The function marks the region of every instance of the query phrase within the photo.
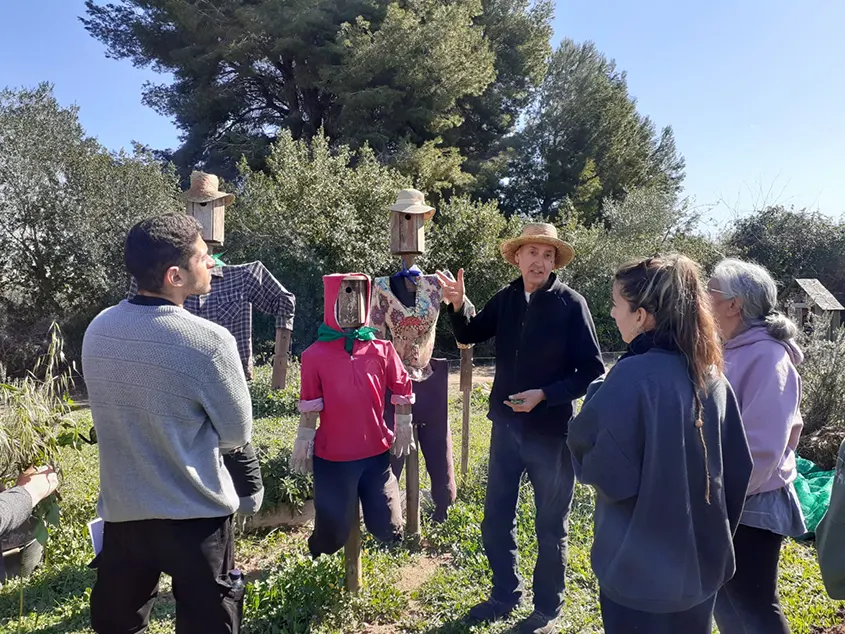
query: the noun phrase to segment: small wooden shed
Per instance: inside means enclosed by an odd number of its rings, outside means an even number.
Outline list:
[[[841,318],[842,312],[845,308],[818,279],[803,278],[795,280],[795,288],[791,295],[790,308],[790,315],[800,327],[808,331],[813,329],[814,322],[829,323],[827,334],[829,338],[833,338],[837,329],[841,326]]]

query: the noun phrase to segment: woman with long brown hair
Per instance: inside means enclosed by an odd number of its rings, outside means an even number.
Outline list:
[[[597,489],[592,565],[600,586],[605,633],[710,634],[716,593],[734,573],[732,538],[740,516],[753,464],[734,395],[722,372],[722,350],[698,264],[681,255],[654,256],[619,268],[614,278],[612,315],[629,349],[604,379],[592,385],[580,414],[570,423],[568,442],[579,480]]]

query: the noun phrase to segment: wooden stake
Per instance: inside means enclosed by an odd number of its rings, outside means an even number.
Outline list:
[[[414,537],[418,535],[420,531],[420,507],[419,470],[419,446],[418,435],[416,426],[414,426],[414,436],[416,448],[412,450],[406,461],[406,523],[405,532],[407,537]]]
[[[271,384],[271,389],[281,389],[285,388],[292,332],[286,329],[278,328],[277,327]]]
[[[470,430],[469,426],[470,418],[470,397],[472,388],[473,350],[471,347],[461,348],[460,379],[460,387],[463,397],[462,422],[461,457],[461,475],[466,476],[468,472],[469,452],[469,442]]]
[[[349,593],[357,594],[362,586],[361,559],[361,520],[360,505],[356,505],[355,517],[349,537],[344,547],[345,569],[345,588]]]

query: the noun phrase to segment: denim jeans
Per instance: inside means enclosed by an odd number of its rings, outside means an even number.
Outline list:
[[[534,606],[536,610],[550,617],[558,616],[563,602],[568,536],[568,519],[574,492],[574,472],[565,436],[556,437],[534,433],[522,427],[518,421],[499,421],[492,425],[489,468],[482,533],[484,547],[493,575],[492,599],[513,605],[520,601],[523,593],[523,583],[517,569],[516,511],[522,474],[526,472],[534,490],[535,502],[535,529],[538,542],[538,556],[533,575]]]

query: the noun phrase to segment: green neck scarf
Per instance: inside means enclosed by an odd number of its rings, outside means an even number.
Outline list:
[[[377,328],[367,327],[363,327],[347,331],[339,331],[332,328],[325,324],[321,324],[318,330],[317,341],[334,341],[340,339],[345,338],[344,346],[347,353],[351,354],[353,352],[354,340],[369,341],[376,339],[375,333],[377,332]]]

